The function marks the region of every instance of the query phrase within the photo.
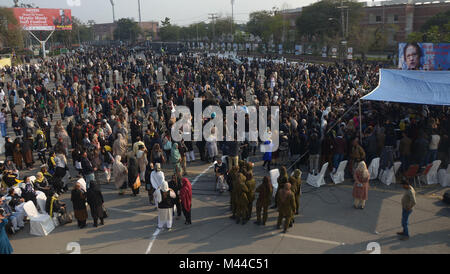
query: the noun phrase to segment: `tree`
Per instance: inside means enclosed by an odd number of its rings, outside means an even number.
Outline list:
[[[450,10],[437,14],[426,21],[421,27],[420,32],[414,32],[409,34],[407,38],[407,42],[420,42],[443,43],[450,43]]]
[[[5,42],[4,46],[16,49],[23,49],[23,33],[22,29],[14,15],[11,9],[5,8],[0,8],[0,40]]]
[[[138,23],[133,20],[129,18],[122,18],[117,21],[117,26],[115,30],[114,31],[114,39],[117,40],[121,40],[136,41],[136,40],[142,32],[141,28],[140,28]]]
[[[325,36],[332,37],[346,37],[342,32],[341,12],[339,8],[341,6],[341,2],[336,0],[323,0],[307,6],[303,9],[301,14],[296,21],[297,30],[300,35],[305,37],[310,41],[316,38],[320,41],[324,39]],[[348,29],[351,30],[353,26],[358,25],[363,11],[362,4],[354,0],[345,1],[344,5],[348,7]]]
[[[170,22],[170,18],[166,17],[164,21],[161,21],[161,25],[162,25],[159,30],[159,35],[161,40],[164,41],[175,41],[179,40],[181,27],[174,25],[173,26]]]

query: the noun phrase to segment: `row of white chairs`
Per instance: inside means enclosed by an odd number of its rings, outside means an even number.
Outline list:
[[[370,179],[373,180],[377,179],[385,185],[389,185],[396,182],[396,175],[400,169],[401,165],[401,162],[395,162],[391,168],[386,170],[379,170],[380,157],[378,157],[372,160],[368,168],[370,175]],[[427,174],[419,177],[420,182],[429,185],[438,183],[443,187],[450,186],[450,163],[446,169],[439,169],[441,163],[440,159],[433,162]],[[325,184],[325,176],[328,166],[328,161],[322,167],[318,175],[309,174],[306,181],[310,186],[319,187]],[[330,173],[330,177],[335,184],[339,184],[344,182],[345,170],[349,161],[345,160],[341,161],[337,169],[334,173]],[[278,169],[271,170],[271,176],[272,182],[276,182],[276,178],[272,177],[278,174]]]

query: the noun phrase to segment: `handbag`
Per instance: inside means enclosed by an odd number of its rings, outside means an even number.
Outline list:
[[[133,189],[137,189],[140,188],[141,185],[140,176],[138,175],[136,180],[134,184],[133,185]]]
[[[104,205],[102,205],[103,211],[103,218],[108,218],[108,214],[106,208],[105,209]]]
[[[58,221],[60,225],[64,225],[68,223],[72,223],[72,216],[68,213],[66,211],[66,213],[60,216],[58,216]]]

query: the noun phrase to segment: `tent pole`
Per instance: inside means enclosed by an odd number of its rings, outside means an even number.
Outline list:
[[[359,122],[360,138],[360,143],[362,146],[362,122],[361,107],[361,99],[358,100],[359,104]]]

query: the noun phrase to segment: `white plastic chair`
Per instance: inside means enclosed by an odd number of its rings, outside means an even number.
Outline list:
[[[397,183],[396,182],[396,174],[398,171],[401,165],[401,162],[395,162],[393,166],[389,169],[387,170],[383,170],[380,174],[379,178],[382,183],[388,185]]]
[[[46,214],[45,208],[46,204],[47,197],[46,197],[45,193],[44,193],[40,191],[36,191],[37,196],[36,197],[37,203],[39,206],[41,215],[42,214]]]
[[[441,160],[437,160],[433,161],[431,169],[430,169],[426,175],[420,176],[419,180],[429,185],[432,184],[437,184],[438,182],[438,178],[437,174],[439,167],[441,164]]]
[[[34,184],[34,183],[36,179],[36,177],[35,176],[31,176],[29,177],[31,182]]]
[[[439,184],[443,187],[445,187],[450,186],[450,163],[445,171],[445,169],[440,169],[438,173],[438,178]]]
[[[368,170],[370,174],[370,179],[377,179],[379,171],[379,168],[380,158],[378,157],[372,160],[368,168]]]
[[[46,236],[52,231],[55,229],[55,226],[52,219],[51,218],[48,214],[39,214],[35,206],[32,201],[28,201],[24,206],[24,210],[27,215],[30,219],[30,234],[37,236]]]
[[[316,175],[309,174],[307,178],[307,183],[315,187],[320,187],[321,185],[325,185],[325,181],[324,179],[325,173],[328,167],[328,162],[323,165],[319,174],[315,176]]]
[[[339,184],[344,182],[345,178],[344,179],[345,173],[345,169],[347,165],[348,161],[346,160],[340,162],[338,168],[334,174],[330,172],[330,176],[332,180],[335,184]]]
[[[273,197],[275,197],[278,188],[278,184],[277,180],[280,174],[279,169],[273,169],[269,171],[271,181],[273,188]]]

